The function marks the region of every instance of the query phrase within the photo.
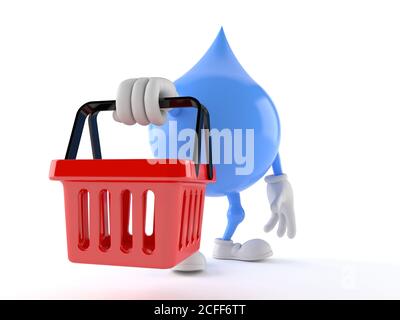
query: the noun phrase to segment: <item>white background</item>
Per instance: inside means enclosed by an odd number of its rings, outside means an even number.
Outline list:
[[[400,203],[400,151],[399,146],[400,86],[400,6],[398,1],[46,1],[15,1],[0,2],[0,96],[2,115],[0,119],[0,200],[0,298],[355,298],[400,298]],[[76,109],[87,100],[114,99],[117,86],[125,77],[160,76],[175,80],[193,66],[212,43],[222,25],[233,50],[246,70],[272,97],[280,114],[282,125],[281,158],[294,189],[298,234],[295,240],[279,239],[275,233],[264,234],[262,228],[270,214],[263,180],[241,194],[247,217],[235,234],[234,241],[243,241],[256,237],[265,238],[276,253],[270,261],[259,263],[248,263],[211,260],[213,238],[221,236],[225,227],[227,204],[224,198],[207,198],[204,221],[202,249],[209,261],[208,272],[184,277],[168,271],[72,264],[67,260],[62,185],[48,180],[50,160],[63,158]],[[129,127],[113,122],[109,114],[100,117],[104,157],[149,157],[145,127]],[[83,139],[81,158],[90,157],[87,139]]]

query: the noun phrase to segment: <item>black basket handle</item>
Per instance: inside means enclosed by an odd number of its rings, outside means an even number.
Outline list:
[[[93,159],[102,159],[101,149],[97,121],[97,116],[100,111],[112,111],[116,109],[116,105],[115,100],[109,100],[107,101],[94,101],[85,103],[77,112],[70,138],[66,154],[65,159],[76,159],[86,118],[89,116],[89,121],[88,119]],[[196,174],[198,177],[201,157],[201,130],[204,129],[205,135],[206,152],[208,163],[207,167],[208,179],[213,179],[213,172],[212,155],[210,129],[210,119],[208,111],[196,98],[190,97],[173,97],[169,98],[164,98],[159,100],[160,108],[164,109],[179,108],[197,108],[196,129],[195,146],[194,153]]]

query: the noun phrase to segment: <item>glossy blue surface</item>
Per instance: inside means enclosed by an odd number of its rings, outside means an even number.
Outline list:
[[[271,166],[278,153],[280,138],[280,125],[278,115],[272,101],[266,92],[250,77],[237,60],[228,43],[222,28],[207,52],[193,68],[175,82],[176,87],[180,96],[194,96],[209,110],[211,121],[211,127],[219,130],[228,129],[242,129],[243,155],[245,155],[246,146],[245,129],[254,129],[254,151],[254,164],[253,169],[248,175],[238,175],[236,169],[243,166],[236,163],[224,163],[216,164],[216,183],[207,185],[207,196],[220,196],[242,191],[262,177]],[[176,120],[178,133],[184,128],[194,128],[196,118],[194,109],[169,111],[168,120],[161,128],[168,134],[171,120]],[[224,143],[220,143],[220,154],[224,154]],[[178,150],[184,142],[178,142]],[[167,158],[175,156],[168,153]],[[213,150],[214,155],[219,151]],[[279,167],[279,158],[276,166]],[[225,157],[221,157],[222,163]],[[151,131],[155,127],[150,127]]]

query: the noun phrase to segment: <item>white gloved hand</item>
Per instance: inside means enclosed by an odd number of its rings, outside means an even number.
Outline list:
[[[136,123],[143,125],[147,125],[151,123],[157,125],[162,125],[166,120],[166,111],[160,109],[159,102],[159,98],[170,97],[174,97],[178,96],[175,86],[171,81],[163,78],[139,78],[135,79],[128,79],[122,82],[119,87],[118,90],[116,102],[116,111],[114,111],[113,116],[116,121],[121,122],[128,125],[132,125]]]
[[[293,202],[293,193],[292,188],[285,174],[276,176],[272,175],[264,178],[267,183],[267,193],[270,204],[272,215],[270,219],[264,228],[265,232],[271,231],[276,225],[279,222],[277,233],[279,237],[282,237],[286,231],[289,238],[294,238],[296,231],[296,226]]]

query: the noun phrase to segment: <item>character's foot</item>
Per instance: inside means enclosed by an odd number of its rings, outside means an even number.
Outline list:
[[[201,271],[205,269],[206,267],[206,260],[204,256],[201,252],[197,251],[197,252],[187,258],[173,268],[174,271],[186,272]]]
[[[273,254],[271,249],[269,245],[266,241],[259,239],[253,239],[246,242],[242,245],[238,243],[234,243],[230,240],[215,239],[215,244],[213,253],[213,257],[217,259],[228,259],[232,260],[253,261],[263,260],[269,257]]]

